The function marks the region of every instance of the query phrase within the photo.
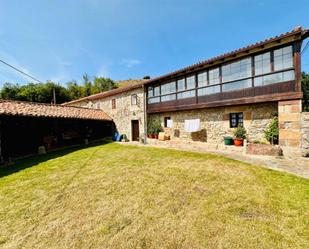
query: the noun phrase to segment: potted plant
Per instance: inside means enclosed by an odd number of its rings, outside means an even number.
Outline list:
[[[148,132],[148,138],[154,138],[154,126],[152,121],[148,123],[147,134]]]
[[[233,141],[234,141],[234,145],[237,146],[243,146],[243,141],[246,137],[246,131],[244,127],[238,126],[234,131],[234,135],[235,137]]]
[[[279,132],[278,117],[275,115],[265,131],[264,132],[265,138],[271,143],[269,144],[275,145],[273,144],[278,144],[279,136]]]
[[[162,130],[162,128],[161,123],[159,119],[155,119],[154,121],[153,119],[153,130],[155,139],[158,139],[158,136],[159,132],[163,131]]]

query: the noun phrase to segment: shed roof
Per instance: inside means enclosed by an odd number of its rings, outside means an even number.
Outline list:
[[[51,118],[55,118],[78,119],[91,120],[112,121],[112,118],[103,111],[98,109],[92,109],[77,107],[64,106],[30,102],[18,101],[5,100],[1,99],[0,102],[0,115],[13,116],[43,117]]]

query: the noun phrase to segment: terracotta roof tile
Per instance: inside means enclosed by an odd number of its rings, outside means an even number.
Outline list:
[[[97,120],[108,121],[112,121],[112,118],[107,115],[104,111],[97,109],[92,109],[76,107],[71,107],[59,105],[55,105],[38,103],[30,102],[18,101],[4,100],[0,100],[0,115],[26,116],[35,117],[61,118],[74,119]]]

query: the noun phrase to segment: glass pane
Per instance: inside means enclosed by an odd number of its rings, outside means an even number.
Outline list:
[[[214,69],[210,70],[209,71],[209,84],[212,85],[210,84],[215,84],[219,83],[219,68]]]
[[[252,87],[252,83],[251,79],[247,79],[245,80],[238,81],[231,83],[223,84],[222,87],[222,91],[228,91],[242,89]]]
[[[290,81],[295,79],[295,75],[294,70],[289,70],[291,71],[287,71],[283,73],[283,80],[286,81]]]
[[[279,83],[287,81],[290,81],[295,79],[295,75],[294,70],[290,70],[285,72],[276,73],[269,75],[258,77],[257,76],[254,80],[254,85],[257,86],[261,86],[270,84]]]
[[[176,92],[176,82],[172,82],[170,83],[169,83],[161,85],[161,92],[162,96],[164,94],[172,93]]]
[[[195,97],[195,90],[191,90],[193,91],[187,91],[180,93],[177,94],[177,99],[182,99],[186,98]]]
[[[176,98],[176,94],[172,94],[170,95],[166,95],[161,97],[161,102],[173,100],[177,99]]]
[[[158,97],[154,97],[156,98],[149,98],[148,101],[149,104],[156,103],[160,102],[160,98]]]
[[[252,70],[251,69],[251,58],[248,58],[222,66],[222,82],[226,82],[240,79],[250,77],[251,75]]]
[[[207,72],[202,73],[198,74],[198,85],[199,87],[206,86],[207,84]]]
[[[268,73],[271,71],[270,53],[271,52],[267,52],[267,53],[262,54],[254,57],[255,63],[255,75],[258,75]]]
[[[187,77],[187,89],[190,89],[195,88],[195,76],[190,76],[192,77]]]
[[[159,96],[160,94],[160,86],[156,86],[154,89],[154,96]]]
[[[177,82],[178,91],[186,90],[185,89],[185,80],[183,79],[179,80]]]
[[[280,70],[293,67],[293,53],[292,46],[288,46],[288,47],[281,48],[276,50],[274,50],[274,69],[276,70]]]
[[[202,96],[207,95],[218,93],[220,92],[220,86],[218,85],[216,86],[208,87],[200,89],[198,89],[198,96]]]
[[[148,87],[148,96],[151,97],[153,96],[153,87]]]

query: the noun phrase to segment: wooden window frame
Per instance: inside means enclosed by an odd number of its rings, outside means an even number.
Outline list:
[[[133,106],[137,105],[137,101],[138,103],[137,98],[137,94],[132,94],[131,97],[131,105]],[[135,104],[133,101],[134,97],[135,99]]]
[[[116,99],[114,98],[111,100],[112,104],[112,109],[116,109]]]
[[[167,120],[171,120],[171,118],[169,115],[168,117],[164,117],[164,127],[167,128]]]
[[[229,114],[230,128],[237,128],[239,126],[243,127],[244,125],[244,116],[243,112],[233,112],[235,113],[231,113]],[[236,126],[233,126],[232,123],[232,116],[233,114],[236,115]],[[238,117],[240,116],[241,113],[242,118]],[[241,119],[241,123],[240,121]]]

